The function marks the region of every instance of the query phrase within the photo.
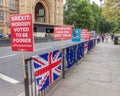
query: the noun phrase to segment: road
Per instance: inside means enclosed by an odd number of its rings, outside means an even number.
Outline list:
[[[11,46],[7,46],[9,47],[0,47],[0,96],[16,96],[21,92],[24,90],[23,70],[22,59],[21,52],[15,52],[11,51]],[[32,56],[37,55],[42,53],[47,52],[51,50],[62,48],[63,45],[65,47],[73,44],[73,42],[69,41],[57,41],[55,42],[41,43],[35,44],[35,47],[34,52],[25,52],[25,58],[28,58]]]

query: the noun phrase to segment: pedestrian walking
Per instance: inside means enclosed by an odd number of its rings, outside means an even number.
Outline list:
[[[111,39],[113,40],[114,36],[113,32],[111,35]]]
[[[102,41],[104,44],[104,40],[105,36],[106,35],[102,34]]]
[[[97,39],[97,43],[101,42],[100,41],[100,36],[99,33],[96,37]]]
[[[108,37],[109,37],[107,33],[105,35],[106,43],[108,43]]]

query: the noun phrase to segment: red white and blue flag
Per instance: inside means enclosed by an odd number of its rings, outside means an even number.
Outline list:
[[[88,41],[86,42],[84,42],[84,53],[86,54],[88,51]]]
[[[42,91],[50,85],[59,77],[60,77],[60,76],[62,72],[61,69],[62,71],[62,64],[61,66],[62,62],[62,52],[61,50],[58,50],[51,52],[36,56],[35,56],[32,58],[33,60],[34,69],[36,81],[36,85],[37,89],[38,92]]]

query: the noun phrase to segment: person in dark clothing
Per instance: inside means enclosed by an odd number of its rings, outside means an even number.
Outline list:
[[[104,42],[105,35],[103,33],[102,36],[102,42]]]
[[[111,38],[113,41],[114,35],[114,34],[111,34]]]

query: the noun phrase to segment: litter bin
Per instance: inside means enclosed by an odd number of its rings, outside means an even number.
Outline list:
[[[114,39],[114,44],[118,44],[118,36],[115,36]]]

